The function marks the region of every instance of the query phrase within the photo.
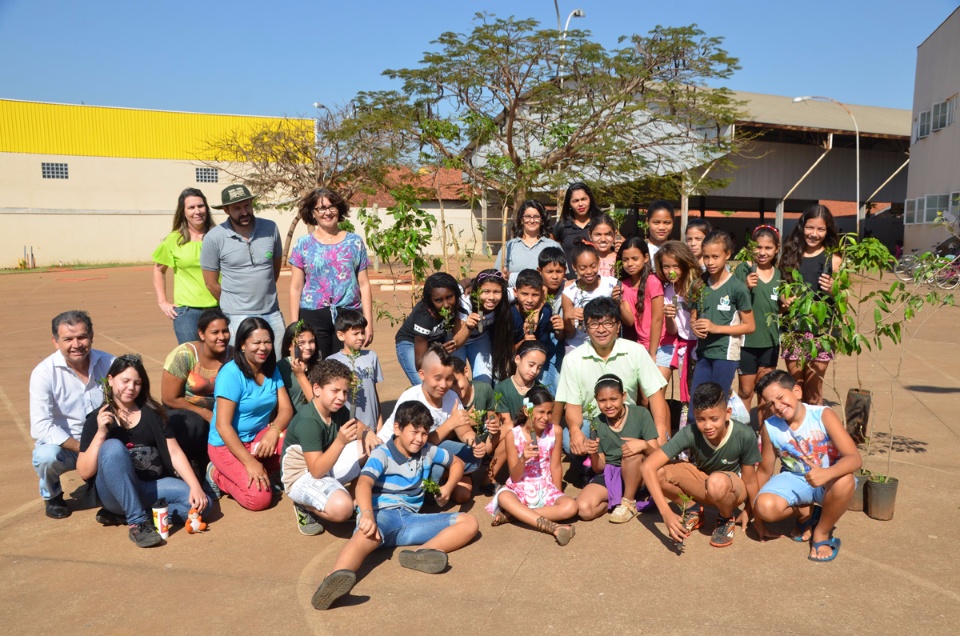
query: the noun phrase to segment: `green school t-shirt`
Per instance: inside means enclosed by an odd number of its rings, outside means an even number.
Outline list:
[[[626,421],[619,432],[612,430],[605,415],[601,414],[594,420],[600,452],[604,455],[606,462],[615,466],[621,466],[623,438],[643,439],[647,441],[657,439],[658,433],[653,419],[648,409],[641,406],[628,404]]]
[[[464,404],[463,407],[466,410],[473,408],[479,411],[495,411],[494,389],[489,383],[483,382],[479,382],[473,384],[474,392],[474,400],[469,404]]]
[[[776,317],[779,313],[778,292],[781,276],[779,269],[773,268],[773,276],[769,282],[759,280],[756,286],[750,291],[756,328],[754,332],[745,336],[743,346],[751,348],[769,348],[779,345],[780,339]],[[741,263],[734,273],[735,277],[746,285],[746,278],[751,272],[752,263]]]
[[[514,422],[523,407],[523,400],[526,395],[520,395],[512,379],[508,378],[495,385],[494,394],[499,393],[500,397],[496,404],[496,413],[506,413],[510,415]],[[535,383],[534,386],[540,385]]]
[[[345,406],[331,414],[331,422],[325,422],[312,400],[295,415],[285,432],[282,463],[282,480],[287,491],[292,487],[293,483],[303,475],[307,470],[304,454],[308,452],[325,452],[334,442],[341,426],[349,420],[349,411]]]
[[[691,451],[691,461],[702,471],[709,474],[718,471],[728,471],[740,474],[742,465],[754,465],[761,461],[756,435],[751,428],[737,421],[729,420],[728,434],[715,449],[704,437],[696,425],[691,425],[681,428],[676,435],[660,448],[671,460],[685,450]]]
[[[739,311],[752,311],[752,304],[750,294],[744,283],[732,275],[715,290],[708,285],[704,285],[698,304],[698,318],[706,318],[718,326],[740,325]],[[697,357],[721,360],[739,360],[742,339],[739,335],[734,337],[718,334],[710,334],[705,338],[698,341]]]

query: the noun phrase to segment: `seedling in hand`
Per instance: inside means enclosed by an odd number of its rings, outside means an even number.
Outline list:
[[[435,496],[439,495],[441,491],[438,483],[430,478],[422,480],[421,486],[425,493],[431,494]]]
[[[681,524],[685,527],[688,520],[688,512],[692,509],[692,505],[695,500],[685,493],[681,492],[678,496],[680,502],[681,512]],[[682,541],[677,543],[678,552],[682,554],[684,549],[684,544]]]
[[[471,292],[470,296],[471,300],[471,308],[473,312],[482,316],[481,291],[480,287],[475,287]],[[477,326],[477,333],[483,333],[483,321],[481,320]]]
[[[441,307],[438,312],[443,322],[443,327],[445,332],[452,334],[454,321],[454,317],[453,313],[449,308],[445,307]]]
[[[484,410],[473,410],[470,415],[474,422],[473,426],[472,426],[476,434],[475,443],[482,443],[486,441],[489,436],[489,432],[486,427],[486,417],[488,412]]]

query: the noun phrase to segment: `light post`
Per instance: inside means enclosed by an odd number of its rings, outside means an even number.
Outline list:
[[[586,16],[585,12],[581,9],[574,9],[568,16],[565,25],[561,31],[561,18],[558,0],[554,0],[555,7],[557,18],[557,27],[561,34],[561,53],[560,62],[558,65],[558,75],[560,78],[560,85],[562,89],[563,83],[562,68],[565,49],[565,39],[571,21],[573,17],[582,18]]]
[[[860,201],[860,157],[859,128],[855,117],[848,107],[838,100],[829,97],[821,96],[801,96],[793,99],[793,103],[797,103],[814,100],[831,102],[841,107],[850,117],[853,123],[855,130],[856,168],[856,232],[859,239],[860,236],[861,204]]]

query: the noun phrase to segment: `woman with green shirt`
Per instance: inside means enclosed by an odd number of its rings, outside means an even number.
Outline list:
[[[741,349],[739,367],[739,396],[749,410],[757,381],[768,373],[776,369],[780,351],[780,334],[776,319],[779,311],[778,287],[781,281],[781,274],[776,265],[780,246],[779,234],[775,227],[762,224],[753,231],[752,240],[755,244],[753,263],[740,263],[734,274],[750,291],[756,328],[754,332],[746,335]]]
[[[164,315],[173,320],[174,331],[179,345],[193,341],[197,338],[199,316],[204,309],[215,307],[219,304],[205,286],[200,265],[200,253],[203,239],[213,224],[205,196],[199,189],[187,188],[181,192],[173,221],[173,230],[164,239],[152,255],[155,266],[153,272],[153,283],[159,306]],[[170,303],[167,298],[165,273],[171,268],[174,272],[174,302]]]

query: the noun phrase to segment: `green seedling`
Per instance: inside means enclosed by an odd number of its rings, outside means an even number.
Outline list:
[[[475,439],[475,443],[482,443],[486,441],[489,436],[489,432],[486,427],[486,419],[488,412],[484,410],[473,410],[470,415],[474,422],[473,427],[476,435]]]
[[[103,397],[102,400],[102,405],[110,404],[111,400],[111,388],[107,377],[103,377],[99,382],[102,390]]]
[[[438,312],[443,322],[443,327],[446,332],[452,334],[454,322],[454,317],[453,313],[449,308],[445,307],[441,307]]]
[[[678,496],[681,509],[681,523],[685,526],[689,518],[688,513],[692,508],[692,505],[695,500],[685,493],[681,492]],[[678,550],[681,554],[684,549],[684,542],[677,542]]]
[[[349,415],[350,419],[355,419],[357,407],[357,397],[361,384],[361,380],[356,369],[356,359],[361,355],[361,350],[355,351],[351,349],[348,355],[351,363],[351,369],[352,373],[349,385],[349,399],[350,403],[349,410]]]
[[[435,481],[429,478],[422,480],[421,486],[424,492],[436,496],[440,494],[440,488],[439,484]]]
[[[481,314],[482,309],[481,300],[481,289],[477,287],[472,290],[470,295],[471,303],[471,308],[474,313]],[[483,322],[481,321],[477,326],[477,333],[483,333]]]

